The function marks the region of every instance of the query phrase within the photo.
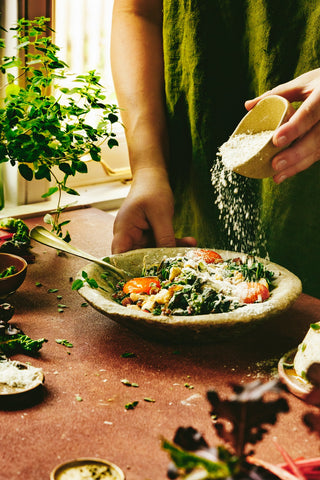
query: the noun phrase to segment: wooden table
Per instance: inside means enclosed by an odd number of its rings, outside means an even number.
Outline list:
[[[30,360],[33,365],[42,368],[45,374],[44,398],[28,408],[17,410],[1,410],[0,415],[1,448],[0,453],[0,480],[46,480],[56,465],[67,460],[82,457],[100,457],[114,462],[124,470],[127,480],[165,480],[168,456],[161,448],[161,436],[171,441],[178,426],[192,426],[202,432],[210,444],[217,443],[217,438],[209,416],[210,406],[206,398],[206,392],[214,387],[222,397],[231,392],[230,383],[246,383],[258,378],[264,381],[274,376],[279,358],[300,343],[311,322],[320,321],[320,301],[303,294],[291,309],[282,315],[266,322],[254,333],[222,343],[203,345],[171,345],[147,340],[120,326],[89,306],[82,306],[83,300],[78,293],[71,290],[72,277],[88,262],[76,257],[59,255],[54,250],[34,243],[35,263],[29,266],[25,284],[8,300],[15,308],[13,322],[34,339],[44,337],[48,340],[41,349],[39,357]],[[319,454],[319,439],[308,431],[300,419],[306,411],[319,411],[288,393],[290,412],[281,416],[277,424],[256,449],[256,456],[272,462],[283,462],[273,443],[274,436],[293,457],[313,457]],[[64,213],[64,219],[72,219],[68,227],[74,245],[102,257],[110,252],[113,218],[110,214],[90,208]],[[72,349],[57,343],[55,339],[66,339],[74,345]],[[42,217],[27,220],[29,227],[42,223]],[[134,401],[140,402],[134,410],[126,410],[124,405]],[[124,386],[122,378],[137,383],[137,388]],[[30,361],[29,357],[17,354],[16,359]],[[66,305],[62,312],[58,311],[58,303]],[[134,357],[123,356],[126,352],[135,353]],[[58,289],[57,293],[48,293],[48,289]],[[155,402],[146,402],[144,398],[153,398]]]

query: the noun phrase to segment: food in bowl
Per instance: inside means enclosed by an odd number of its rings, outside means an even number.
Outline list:
[[[208,249],[197,249],[185,252],[185,254],[172,257],[165,257],[160,262],[148,267],[144,267],[141,276],[117,284],[113,296],[114,300],[125,307],[150,313],[154,315],[193,315],[229,312],[249,304],[266,302],[272,293],[276,275],[253,257],[247,256],[245,260],[239,257],[224,260],[219,253]]]
[[[27,261],[23,258],[19,256],[7,253],[0,253],[0,297],[4,297],[15,291],[20,287],[24,280],[26,275],[27,269]]]

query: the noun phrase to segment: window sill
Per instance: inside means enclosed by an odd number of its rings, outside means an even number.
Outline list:
[[[118,181],[110,182],[107,183],[76,188],[80,196],[76,196],[63,194],[61,205],[68,205],[68,209],[74,209],[89,206],[101,209],[101,210],[113,212],[118,210],[128,193],[130,186],[130,182],[124,183]],[[55,210],[57,206],[57,196],[53,195],[46,201],[30,204],[16,206],[8,204],[0,213],[0,218],[10,217],[23,218],[27,218],[36,215],[44,215]]]

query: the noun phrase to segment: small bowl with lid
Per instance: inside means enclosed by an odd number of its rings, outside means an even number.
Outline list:
[[[0,299],[6,298],[8,296],[13,293],[21,286],[25,279],[27,271],[27,261],[23,258],[19,256],[13,254],[5,253],[0,253]]]

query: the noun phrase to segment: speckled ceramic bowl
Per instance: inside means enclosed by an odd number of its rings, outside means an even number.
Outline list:
[[[8,268],[8,267],[13,266],[16,268],[16,273],[7,277],[0,278],[0,299],[6,298],[10,294],[16,291],[22,284],[25,279],[27,271],[27,262],[23,258],[16,255],[11,254],[7,253],[0,253],[0,272],[2,272]]]
[[[90,278],[94,278],[105,290],[94,289],[85,284],[78,292],[96,309],[110,318],[144,336],[152,339],[179,342],[215,341],[224,338],[229,338],[246,331],[250,327],[257,325],[260,321],[265,320],[289,308],[301,293],[301,282],[295,275],[279,265],[259,259],[263,263],[267,264],[269,269],[277,274],[276,286],[268,300],[262,303],[251,304],[230,312],[223,313],[189,316],[166,316],[162,315],[156,316],[143,311],[130,309],[115,302],[112,297],[113,291],[108,282],[102,279],[103,268],[98,265],[90,263],[77,274],[80,279],[84,269]],[[117,266],[131,272],[136,276],[140,276],[144,264],[150,265],[160,262],[165,256],[171,257],[183,254],[189,249],[183,248],[152,248],[137,250],[111,256],[110,261]],[[228,251],[216,250],[224,260],[246,255]]]

